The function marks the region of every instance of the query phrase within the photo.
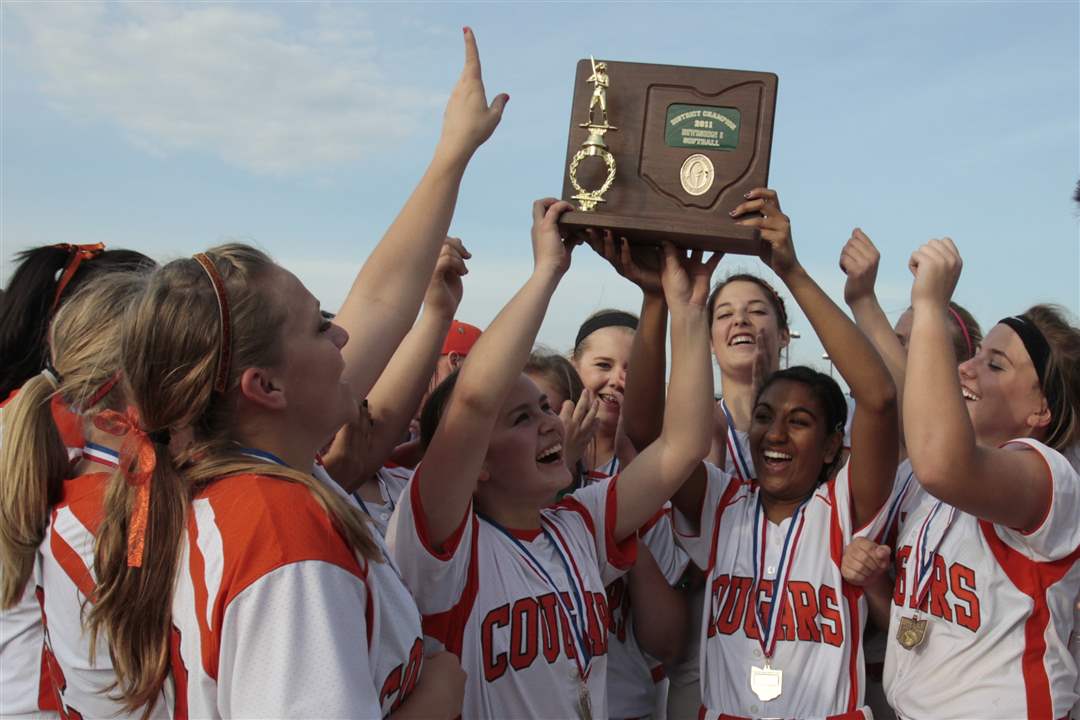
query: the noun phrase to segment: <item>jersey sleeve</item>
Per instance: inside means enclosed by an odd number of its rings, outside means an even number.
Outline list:
[[[994,527],[1002,538],[1018,549],[1024,549],[1033,560],[1046,562],[1060,559],[1071,554],[1080,547],[1080,523],[1076,522],[1080,514],[1080,476],[1075,468],[1064,455],[1038,441],[1030,439],[1017,439],[1004,446],[1009,450],[1037,452],[1044,462],[1052,491],[1050,506],[1041,524],[1033,531],[1028,533],[998,525]]]
[[[601,481],[592,483],[563,498],[555,507],[558,512],[575,511],[581,515],[595,546],[602,579],[605,586],[624,574],[633,566],[637,556],[637,536],[633,534],[619,542],[615,541],[614,533],[617,521],[617,497],[618,475]]]
[[[406,586],[416,599],[420,613],[426,616],[444,612],[454,607],[464,592],[468,576],[476,519],[471,505],[466,511],[457,529],[438,549],[430,541],[427,516],[423,507],[419,490],[419,480],[426,469],[420,465],[402,492],[396,509],[387,529],[387,544]]]
[[[729,493],[732,487],[740,482],[737,477],[722,470],[711,463],[704,462],[707,475],[705,496],[698,517],[689,518],[681,513],[676,507],[673,511],[673,524],[676,541],[687,553],[691,561],[703,570],[708,570],[713,549],[713,538],[716,529],[715,524],[719,517],[718,509],[725,495]]]
[[[689,561],[687,553],[676,543],[672,521],[670,504],[666,504],[639,532],[639,541],[644,543],[651,553],[665,578],[672,586],[680,580]]]
[[[218,673],[218,706],[223,717],[329,718],[378,718],[382,715],[369,661],[367,627],[368,599],[364,581],[347,570],[331,563],[308,561],[284,565],[258,579],[232,599],[223,616]]]

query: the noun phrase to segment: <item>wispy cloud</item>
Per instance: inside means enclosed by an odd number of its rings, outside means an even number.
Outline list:
[[[74,118],[104,121],[122,129],[138,147],[161,156],[189,150],[217,155],[228,163],[261,174],[279,175],[322,170],[351,162],[377,147],[402,140],[417,128],[414,120],[441,106],[442,95],[394,83],[381,66],[372,28],[362,6],[330,4],[296,18],[285,16],[289,6],[141,3],[107,4],[80,3],[6,3],[5,18],[16,21],[14,29],[5,31],[8,58],[26,62],[43,92],[56,107]]]

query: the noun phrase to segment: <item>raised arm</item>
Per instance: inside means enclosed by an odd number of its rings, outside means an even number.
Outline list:
[[[860,228],[855,228],[841,253],[840,265],[847,277],[844,292],[845,302],[852,311],[856,324],[866,335],[882,358],[892,377],[897,391],[897,397],[902,399],[907,358],[905,350],[879,303],[874,288],[881,255],[868,236]],[[904,457],[902,422],[900,417],[900,458]]]
[[[898,455],[898,410],[895,386],[883,361],[867,338],[817,284],[798,261],[791,236],[790,219],[781,211],[776,191],[760,188],[748,193],[748,200],[737,207],[732,214],[762,213],[763,217],[739,221],[739,224],[761,228],[761,235],[772,247],[770,266],[786,285],[811,324],[836,367],[849,386],[856,401],[856,409],[852,424],[852,453],[849,470],[851,487],[854,525],[858,527],[868,522],[887,500],[895,477]]]
[[[350,429],[342,428],[323,460],[330,474],[350,492],[385,464],[406,430],[427,388],[439,356],[440,349],[462,296],[462,276],[468,272],[464,261],[470,255],[457,238],[447,238],[425,294],[422,314],[396,351],[367,398],[372,424],[363,444],[348,443],[346,436]],[[339,458],[344,452],[359,452],[363,456],[351,459]],[[338,472],[338,463],[349,470]]]
[[[1051,499],[1050,477],[1040,454],[979,445],[964,401],[945,309],[960,275],[962,260],[951,239],[931,240],[913,254],[909,263],[915,278],[912,289],[913,326],[909,345],[908,382],[903,404],[907,448],[916,477],[929,493],[962,511],[997,524],[1028,531],[1036,529],[1049,510]],[[983,349],[973,362],[1008,363],[1002,358],[985,359]]]
[[[634,335],[624,392],[624,405],[620,417],[622,428],[632,445],[639,450],[649,445],[660,435],[663,415],[666,360],[667,307],[660,276],[660,256],[657,248],[640,248],[633,251],[625,239],[616,239],[607,231],[603,238],[591,244],[619,273],[639,287],[643,293],[642,307],[637,330]]]
[[[499,121],[509,96],[499,94],[489,106],[485,94],[476,42],[471,30],[465,27],[465,66],[446,107],[441,136],[432,161],[420,182],[381,241],[363,264],[336,319],[352,338],[342,351],[346,361],[345,377],[360,397],[367,395],[397,346],[413,324],[452,217],[461,180],[472,154],[492,134]]]
[[[709,450],[713,417],[713,389],[706,303],[711,275],[720,259],[720,254],[715,254],[706,262],[701,261],[702,251],[693,251],[689,258],[668,243],[663,248],[663,289],[671,315],[672,369],[660,435],[620,474],[617,498],[618,503],[615,539],[621,540],[634,532],[682,486],[696,469],[695,477],[705,486],[701,462]]]
[[[535,271],[498,315],[469,352],[437,429],[425,453],[424,466],[429,470],[420,472],[420,495],[427,517],[430,540],[435,547],[440,547],[460,523],[475,491],[497,417],[505,398],[521,373],[554,291],[569,266],[572,247],[561,239],[557,224],[558,217],[571,207],[569,203],[548,198],[534,203],[532,239]]]

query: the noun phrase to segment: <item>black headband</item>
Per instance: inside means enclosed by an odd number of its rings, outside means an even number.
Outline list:
[[[585,338],[598,330],[608,327],[625,327],[636,331],[639,319],[630,313],[622,311],[611,311],[598,314],[590,318],[580,327],[575,340],[574,349],[578,349]]]
[[[1046,374],[1050,352],[1050,347],[1045,337],[1035,324],[1023,316],[1010,316],[1000,320],[999,324],[1005,324],[1015,331],[1020,338],[1031,360],[1038,377],[1040,387],[1046,390]]]

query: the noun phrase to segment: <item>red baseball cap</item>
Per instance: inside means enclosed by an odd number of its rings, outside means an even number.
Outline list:
[[[455,353],[461,356],[466,356],[482,333],[480,329],[472,325],[454,319],[451,324],[443,344],[440,354],[445,355]]]

